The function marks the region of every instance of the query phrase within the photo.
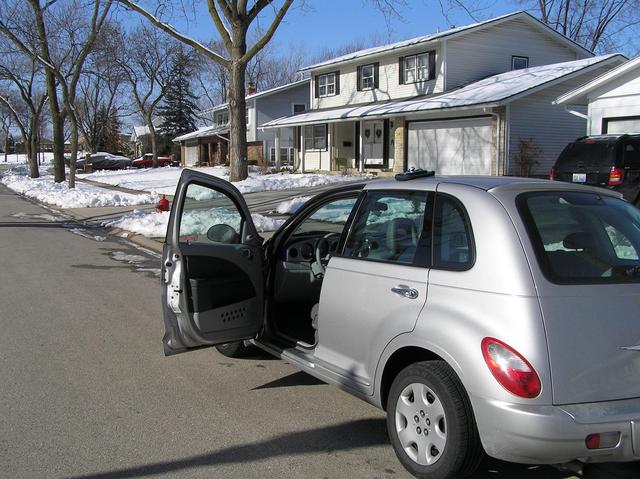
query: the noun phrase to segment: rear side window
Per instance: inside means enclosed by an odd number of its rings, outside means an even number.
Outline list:
[[[439,193],[436,197],[434,212],[433,241],[433,268],[458,271],[470,269],[474,262],[474,252],[471,228],[466,212],[460,202],[452,197]]]
[[[601,196],[591,193],[559,192],[534,192],[518,196],[517,204],[534,247],[538,261],[545,276],[554,283],[568,284],[640,282],[640,210],[619,199]]]
[[[563,150],[558,159],[556,164],[556,168],[574,168],[578,166],[583,167],[603,167],[607,169],[614,165],[615,153],[615,143],[602,141],[585,141],[579,142],[571,143]]]
[[[631,142],[624,144],[623,148],[624,154],[624,167],[628,169],[635,170],[640,170],[640,142]]]

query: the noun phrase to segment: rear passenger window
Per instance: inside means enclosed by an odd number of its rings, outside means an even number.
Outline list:
[[[427,192],[407,191],[377,192],[368,192],[363,203],[360,207],[344,249],[343,256],[354,258],[403,264],[413,264],[418,256],[424,259],[425,255],[417,255],[420,241],[423,231],[425,211],[427,204]]]
[[[624,144],[624,167],[630,169],[636,170],[640,169],[640,142],[635,142],[631,143]]]
[[[466,212],[460,203],[449,195],[437,194],[434,212],[433,266],[433,268],[453,270],[466,270],[472,267],[474,260],[474,254],[471,229]]]

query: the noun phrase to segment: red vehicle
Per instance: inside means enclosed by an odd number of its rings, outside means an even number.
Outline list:
[[[143,168],[148,168],[153,167],[153,153],[148,153],[132,161],[132,167]],[[178,166],[179,164],[177,161],[173,161],[171,157],[163,156],[157,156],[157,167],[172,166]]]

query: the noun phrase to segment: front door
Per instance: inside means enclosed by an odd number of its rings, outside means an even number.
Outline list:
[[[230,182],[199,172],[184,170],[180,179],[170,217],[162,259],[162,302],[165,326],[163,342],[165,355],[176,354],[198,346],[207,346],[252,338],[257,335],[263,325],[264,301],[264,276],[262,239],[257,233],[250,214],[240,192]]]
[[[427,296],[428,262],[431,221],[425,221],[425,215],[429,217],[433,196],[425,191],[412,190],[367,191],[358,209],[342,251],[331,259],[326,271],[320,297],[318,319],[318,343],[315,350],[315,357],[320,364],[342,376],[344,382],[367,394],[372,394],[375,369],[386,345],[394,338],[413,329]]]
[[[365,168],[380,168],[384,166],[384,121],[367,121],[363,123],[362,132],[363,154]]]

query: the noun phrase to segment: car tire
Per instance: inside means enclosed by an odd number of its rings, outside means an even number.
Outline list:
[[[243,341],[236,341],[238,342],[233,342],[221,344],[216,346],[216,349],[222,354],[227,357],[232,358],[238,358],[245,357],[249,355],[255,350],[252,345],[246,346]]]
[[[470,402],[462,384],[456,374],[446,362],[439,360],[414,363],[402,370],[394,380],[390,390],[387,405],[387,427],[390,440],[398,458],[404,467],[416,477],[426,479],[443,479],[462,478],[474,473],[484,456]]]

